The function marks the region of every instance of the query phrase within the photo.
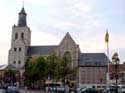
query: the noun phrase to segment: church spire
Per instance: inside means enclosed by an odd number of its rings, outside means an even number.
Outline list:
[[[19,14],[18,25],[19,27],[23,27],[27,26],[26,16],[27,16],[26,12],[25,11],[24,6],[23,6]]]

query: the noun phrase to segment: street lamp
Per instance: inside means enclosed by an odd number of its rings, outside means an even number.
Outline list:
[[[118,53],[116,51],[112,57],[112,62],[114,63],[115,67],[115,73],[116,85],[116,93],[118,93],[118,86],[117,88],[118,82],[117,83],[118,75],[118,67],[120,59],[119,60]]]

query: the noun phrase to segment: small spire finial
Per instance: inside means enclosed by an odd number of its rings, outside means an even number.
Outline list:
[[[24,8],[24,0],[22,0],[22,5]]]
[[[16,21],[15,23],[16,18],[14,18],[14,22],[13,27],[17,26],[15,25]]]
[[[106,29],[105,40],[106,43],[110,42],[109,41],[109,36],[108,29]]]

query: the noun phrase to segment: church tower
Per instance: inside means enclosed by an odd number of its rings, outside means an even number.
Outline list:
[[[11,43],[11,47],[9,51],[8,62],[8,64],[10,64],[14,66],[19,69],[23,68],[25,64],[27,57],[26,58],[28,47],[30,46],[31,40],[31,33],[30,29],[27,25],[27,15],[23,6],[18,16],[18,23],[16,26],[15,23],[13,27],[12,28],[12,32]]]

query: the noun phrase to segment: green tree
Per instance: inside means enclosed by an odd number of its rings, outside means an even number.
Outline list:
[[[25,66],[25,76],[28,83],[29,84],[42,80],[46,80],[48,79],[48,75],[53,81],[54,82],[59,81],[63,81],[65,84],[65,79],[74,72],[69,66],[71,66],[68,64],[71,64],[71,60],[69,60],[67,56],[65,56],[62,58],[58,56],[54,53],[50,55],[45,59],[45,58],[41,56],[41,57],[36,58],[36,60],[33,60],[33,58],[29,58],[26,63]]]
[[[48,74],[51,78],[51,79],[55,80],[54,79],[56,80],[57,76],[57,70],[56,72],[57,68],[56,70],[58,63],[58,58],[54,52],[53,54],[49,55],[46,60],[46,64],[47,68],[46,69],[46,74],[48,78]]]
[[[46,70],[45,72],[46,68],[45,70],[46,66],[45,62],[44,57],[40,57],[42,56],[39,57],[35,59],[32,58],[28,59],[25,65],[25,75],[24,73],[25,77],[25,84],[30,86],[30,85],[34,84],[33,85],[38,82],[41,82],[42,79],[44,82],[45,78],[45,74]]]
[[[4,81],[7,83],[11,83],[12,81],[12,83],[16,82],[16,76],[14,72],[15,71],[13,71],[9,69],[10,70],[6,70],[4,73]]]
[[[46,70],[45,72],[46,68],[46,64],[44,59],[45,58],[41,56],[41,57],[38,58],[37,61],[35,68],[36,68],[36,72],[38,73],[39,80],[40,80],[43,79],[41,80],[45,79],[45,76],[46,72],[45,74]]]
[[[71,64],[71,60],[70,62],[69,59],[67,57],[63,57],[61,61],[60,62],[60,67],[58,71],[59,73],[59,77],[64,84],[67,82],[65,82],[67,78],[68,77],[75,72],[74,71],[70,66],[69,68],[69,64]]]
[[[31,58],[28,58],[28,59],[25,65],[25,70],[24,74],[25,78],[25,84],[29,86],[31,86],[31,84],[35,82],[36,78],[35,76],[36,74],[35,63],[33,63]]]

